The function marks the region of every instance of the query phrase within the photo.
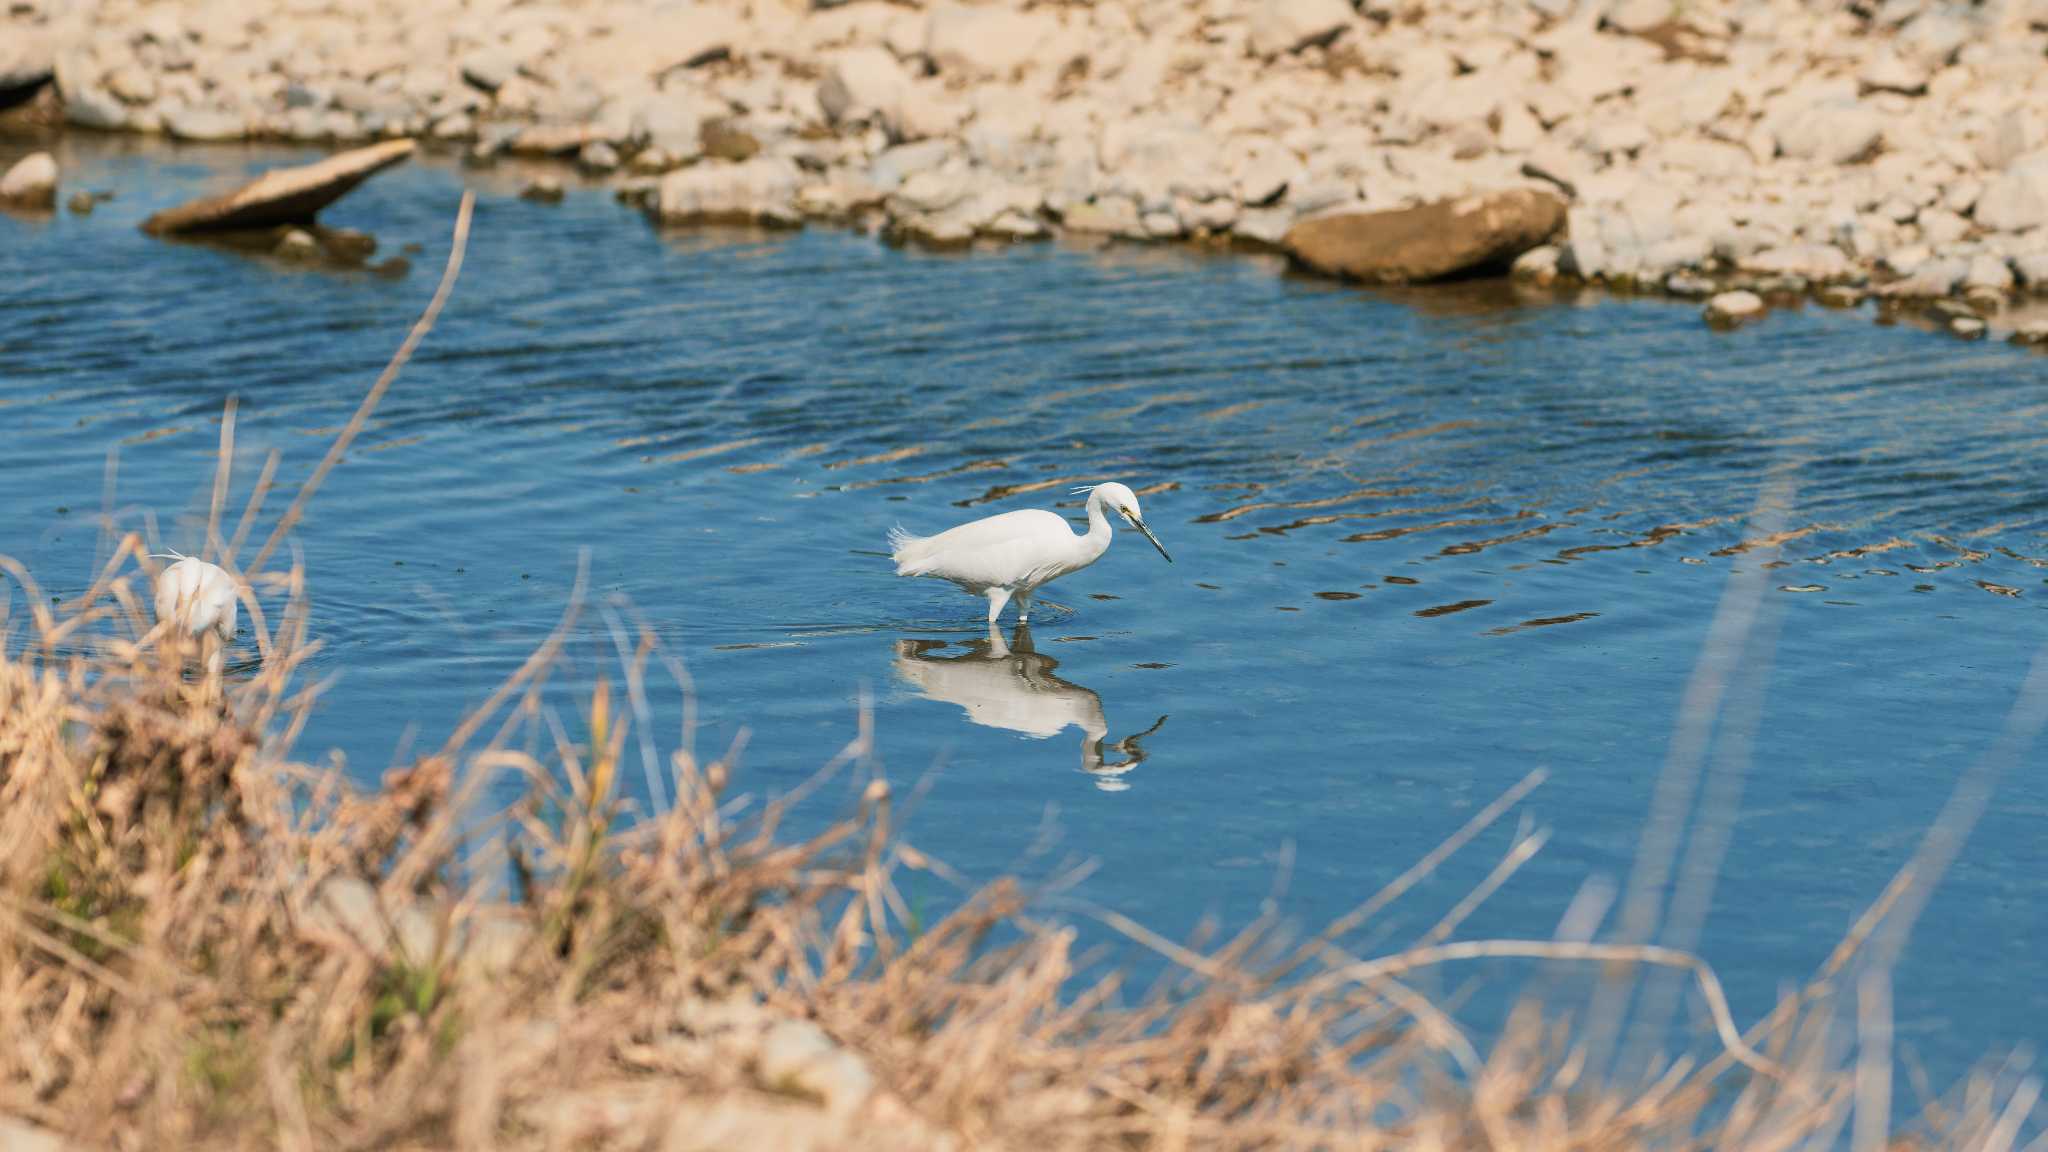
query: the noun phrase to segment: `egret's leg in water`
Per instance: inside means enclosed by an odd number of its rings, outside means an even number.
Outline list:
[[[1020,591],[1015,595],[1019,611],[1018,624],[1028,623],[1032,600],[1032,593],[1028,591]]]
[[[988,616],[989,623],[993,626],[998,619],[1004,607],[1011,597],[1010,589],[997,587],[988,589],[987,594],[990,604]]]

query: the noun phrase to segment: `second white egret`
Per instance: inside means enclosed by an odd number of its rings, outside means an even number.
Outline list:
[[[195,637],[213,636],[224,644],[230,640],[236,627],[238,608],[238,593],[233,579],[223,568],[199,559],[170,554],[175,561],[159,575],[155,587],[154,604],[158,620],[172,622],[187,635]]]
[[[950,581],[971,594],[988,597],[988,621],[993,625],[1013,596],[1018,601],[1020,621],[1027,620],[1034,590],[1061,576],[1083,569],[1101,557],[1111,543],[1112,529],[1107,513],[1113,510],[1147,538],[1170,563],[1171,557],[1142,520],[1136,494],[1124,484],[1113,482],[1077,489],[1087,492],[1088,532],[1077,535],[1063,515],[1033,508],[978,519],[929,537],[915,537],[898,528],[889,533],[891,552],[898,576],[927,576]]]

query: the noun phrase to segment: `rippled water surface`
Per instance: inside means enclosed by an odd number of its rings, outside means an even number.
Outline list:
[[[1627,877],[1692,669],[1732,575],[1767,572],[1758,636],[1730,679],[1729,712],[1753,714],[1755,747],[1702,937],[1746,1022],[1819,960],[1906,858],[1963,769],[1992,746],[2048,625],[2048,467],[2042,452],[2048,359],[1829,313],[1788,314],[1728,337],[1667,302],[1522,298],[1497,285],[1380,296],[1282,276],[1261,259],[1043,245],[962,257],[918,254],[845,233],[661,235],[593,189],[551,208],[515,200],[509,180],[427,163],[381,176],[330,212],[330,222],[425,246],[406,279],[314,272],[138,233],[147,212],[300,153],[73,146],[66,177],[118,193],[92,217],[0,218],[0,545],[60,597],[90,580],[108,452],[118,451],[116,516],[174,548],[198,549],[223,399],[240,395],[235,507],[273,447],[286,485],[302,481],[432,291],[462,178],[482,191],[467,268],[452,306],[298,531],[330,688],[301,749],[337,749],[361,781],[447,731],[556,624],[585,548],[594,591],[623,594],[689,662],[708,748],[748,734],[741,783],[761,794],[793,788],[854,734],[862,691],[871,692],[881,765],[904,786],[924,779],[909,825],[918,844],[974,878],[1077,856],[1100,864],[1079,894],[1178,935],[1207,913],[1241,924],[1271,899],[1295,922],[1316,926],[1371,893],[1535,766],[1551,771],[1532,806],[1554,837],[1462,933],[1548,933],[1587,877]],[[1950,1075],[1988,1049],[2048,1038],[2043,883],[2048,790],[2033,756],[2009,773],[1907,954],[1898,989],[1901,1041]],[[1029,637],[991,654],[976,603],[944,584],[896,580],[879,552],[893,523],[921,532],[1010,507],[1077,506],[1069,487],[1107,477],[1130,482],[1176,564],[1125,536],[1096,567],[1051,586]],[[1513,828],[1501,827],[1455,861],[1372,940],[1420,935],[1493,866]],[[590,674],[607,638],[594,614],[580,627],[571,677]]]

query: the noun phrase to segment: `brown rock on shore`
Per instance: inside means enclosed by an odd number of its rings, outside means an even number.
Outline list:
[[[1522,254],[1540,245],[1558,231],[1565,219],[1565,203],[1551,192],[1530,188],[1519,188],[1442,200],[1412,208],[1372,212],[1341,212],[1300,221],[1289,230],[1282,244],[1295,259],[1314,270],[1351,279],[1384,282],[1416,282],[1436,280],[1464,273],[1505,268]]]
[[[344,152],[313,164],[269,171],[252,183],[230,193],[195,201],[151,215],[142,225],[144,231],[159,235],[206,231],[256,229],[288,224],[310,224],[317,212],[377,172],[411,157],[417,146],[407,138]]]

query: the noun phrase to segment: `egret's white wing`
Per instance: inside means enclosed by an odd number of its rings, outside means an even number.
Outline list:
[[[189,635],[198,636],[210,631],[225,640],[232,636],[239,608],[233,580],[220,567],[192,558],[184,558],[171,565],[159,577],[155,593],[155,607],[159,619],[175,619]]]
[[[899,575],[938,577],[976,588],[1007,587],[1037,583],[1071,559],[1078,539],[1062,516],[1047,511],[1028,508],[967,523],[930,537],[903,539],[894,553]]]

